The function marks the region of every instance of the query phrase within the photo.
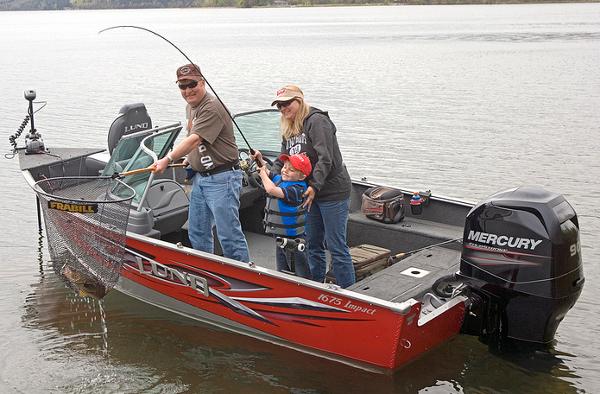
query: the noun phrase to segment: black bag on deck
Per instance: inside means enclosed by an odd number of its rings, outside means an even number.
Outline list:
[[[362,199],[361,212],[369,218],[385,223],[399,223],[404,217],[404,204],[403,193],[399,190],[383,186],[368,188],[363,194]]]

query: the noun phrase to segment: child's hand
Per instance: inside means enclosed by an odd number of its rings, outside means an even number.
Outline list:
[[[250,155],[251,159],[255,161],[258,165],[260,168],[264,167],[264,161],[262,158],[262,153],[258,150],[253,150],[254,152],[254,154],[251,153]]]

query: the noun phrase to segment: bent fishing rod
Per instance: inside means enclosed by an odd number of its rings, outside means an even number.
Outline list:
[[[186,60],[196,68],[199,73],[211,90],[220,103],[225,109],[227,113],[248,147],[251,154],[255,153],[254,149],[250,145],[248,141],[233,117],[221,99],[216,92],[207,79],[196,64],[179,48],[172,42],[160,34],[153,31],[147,28],[142,27],[133,25],[120,25],[106,28],[99,31],[98,34],[106,31],[123,28],[129,28],[142,30],[152,34],[162,39],[168,43],[176,49],[180,53],[184,56]],[[257,162],[260,168],[260,163]]]

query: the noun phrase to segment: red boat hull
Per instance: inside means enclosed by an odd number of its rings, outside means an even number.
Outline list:
[[[458,302],[425,324],[419,325],[421,304],[411,299],[401,303],[392,303],[331,286],[308,281],[250,264],[246,264],[143,237],[129,234],[127,238],[127,251],[122,270],[123,283],[120,287],[124,292],[159,306],[242,333],[310,353],[368,369],[383,370],[394,370],[449,339],[460,331],[465,309],[464,302]]]

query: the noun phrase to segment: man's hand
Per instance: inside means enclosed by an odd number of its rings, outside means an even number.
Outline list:
[[[309,211],[313,201],[315,197],[315,189],[311,186],[309,186],[303,195],[305,199],[304,204],[303,202],[302,207],[307,209]]]
[[[163,158],[157,161],[152,165],[153,169],[153,172],[163,173],[166,168],[167,168],[169,163],[169,159],[167,157],[163,157]]]

